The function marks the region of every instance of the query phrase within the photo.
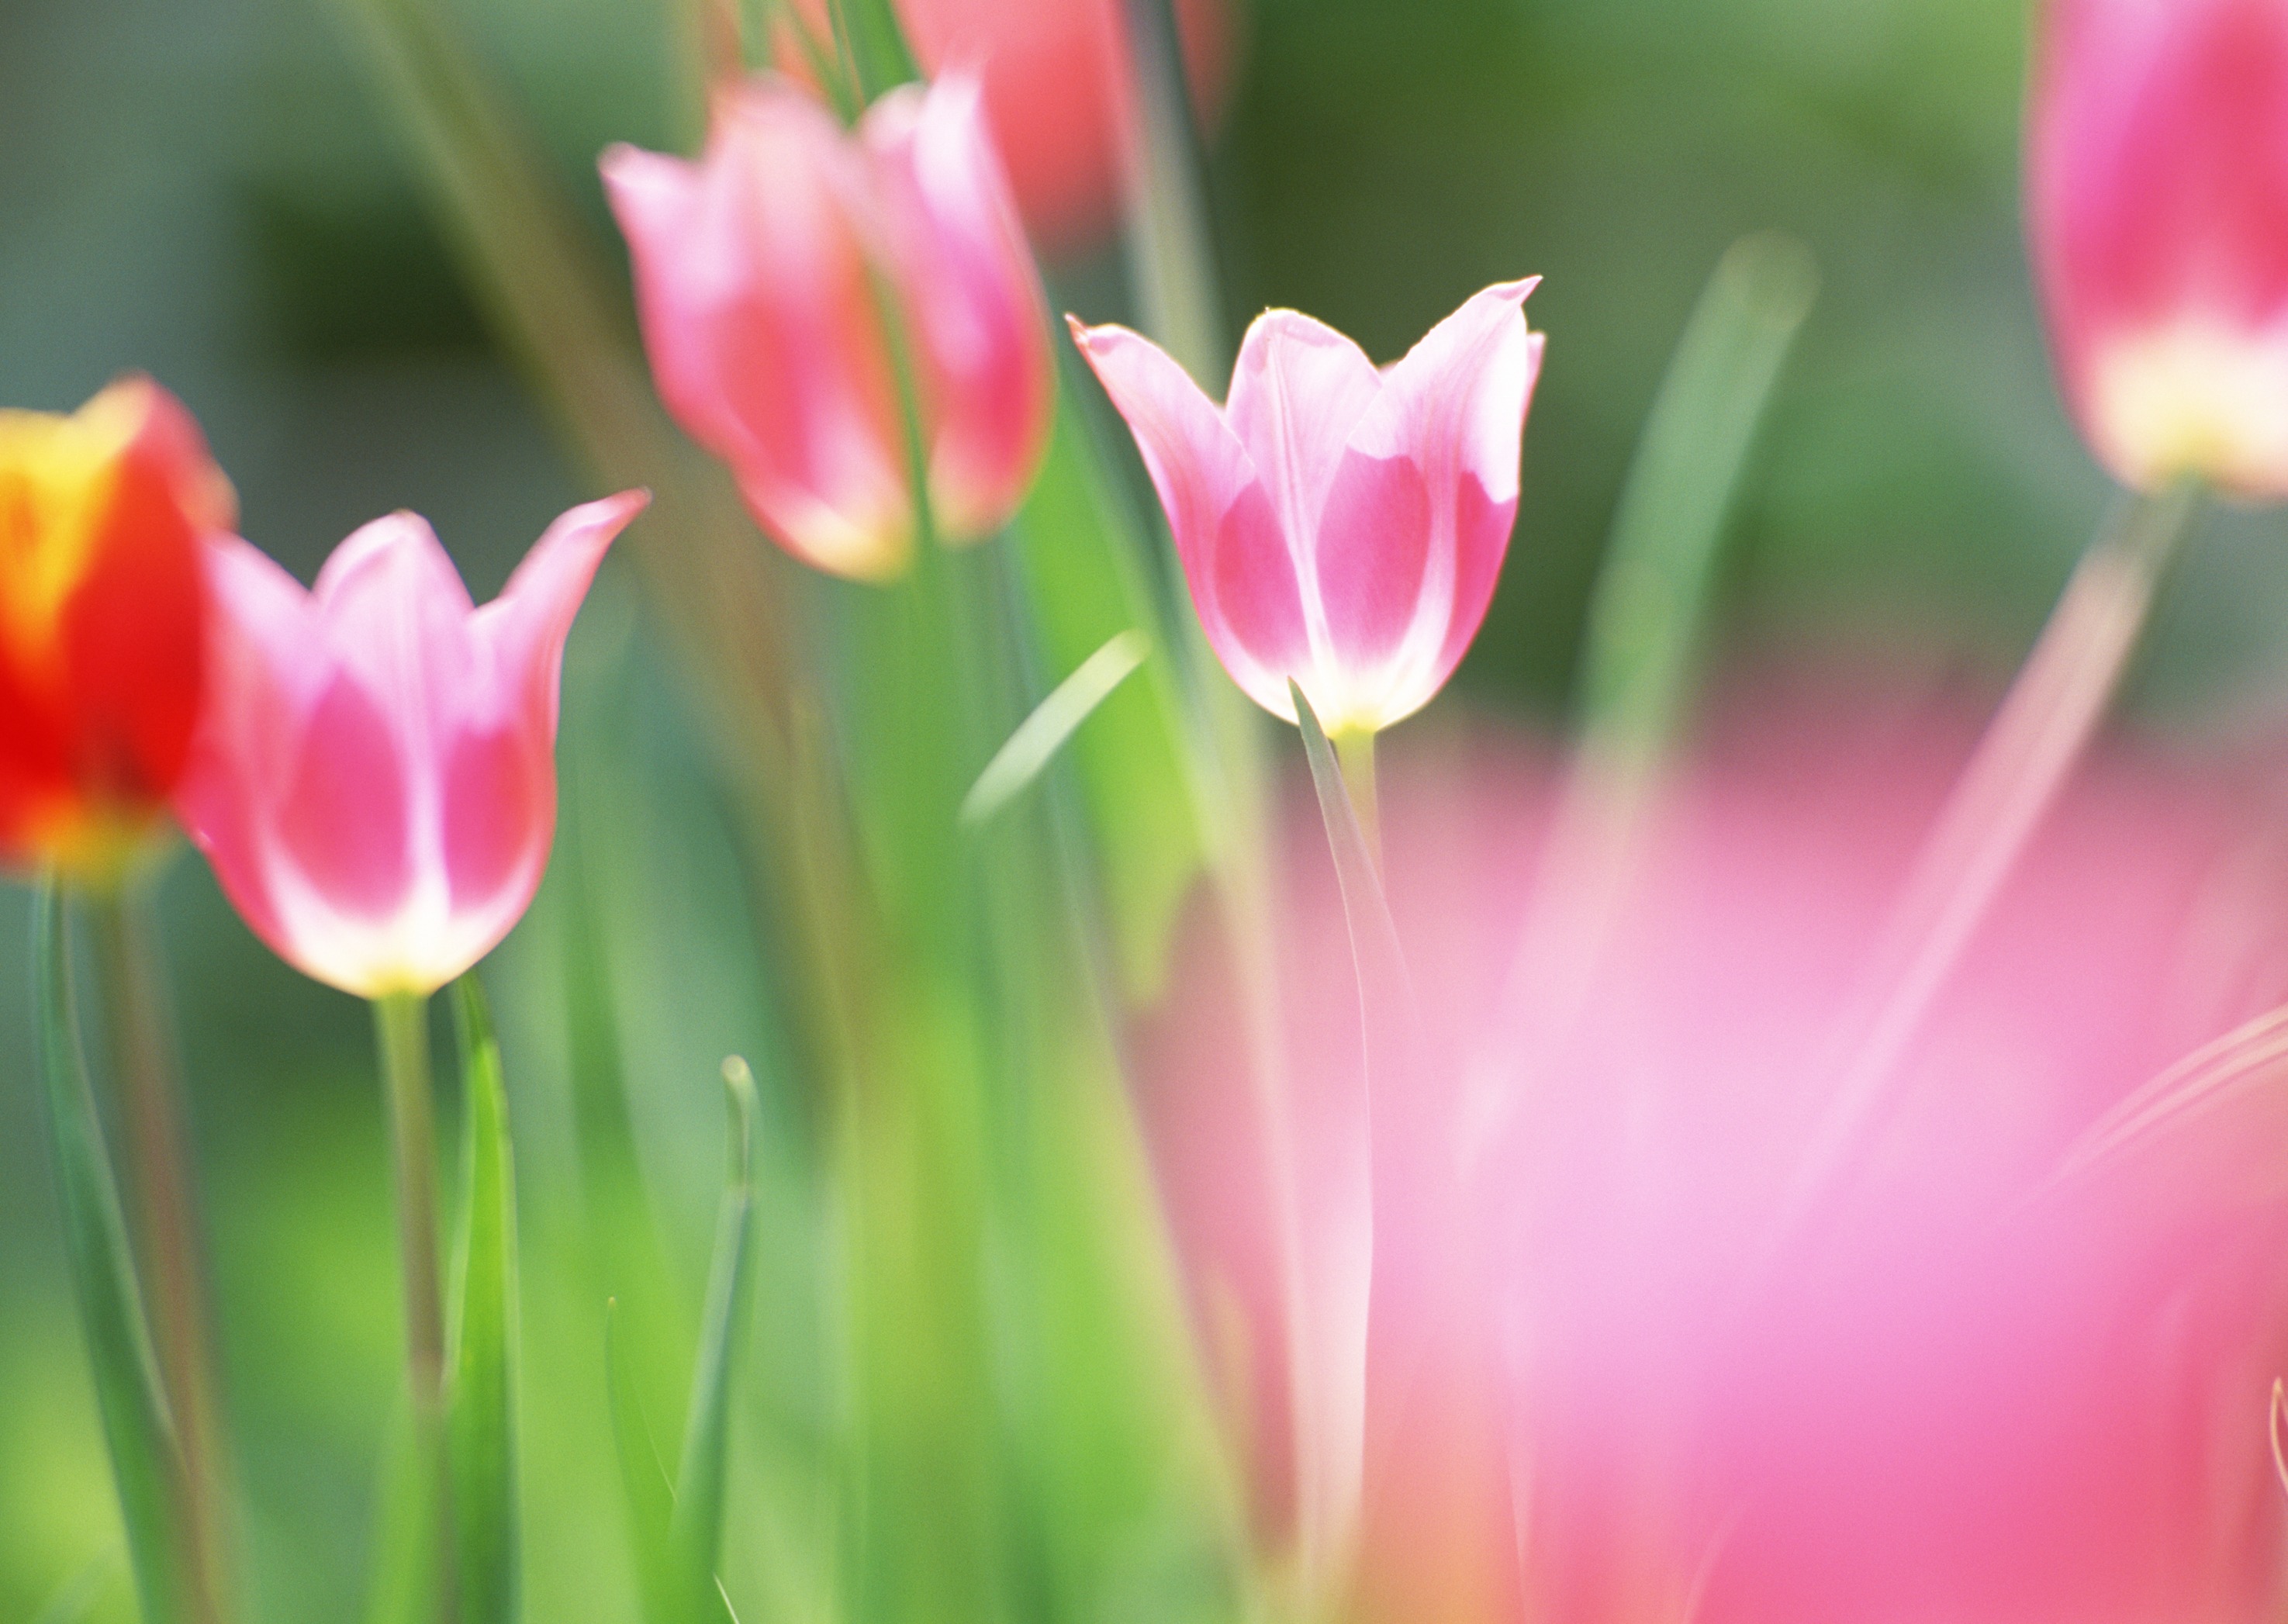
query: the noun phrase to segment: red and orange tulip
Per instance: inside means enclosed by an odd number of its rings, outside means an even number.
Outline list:
[[[234,497],[187,411],[164,390],[139,376],[112,385],[72,416],[0,411],[0,863],[98,875],[115,869],[159,823],[186,760],[203,693],[205,599],[197,558],[201,536],[234,523]]]
[[[890,311],[904,324],[936,534],[952,545],[983,540],[1007,520],[1026,495],[1045,449],[1053,394],[1045,299],[971,81],[894,91],[846,133],[822,104],[790,82],[764,75],[721,98],[704,158],[696,164],[624,146],[604,154],[603,177],[633,257],[640,319],[663,400],[694,439],[729,465],[758,523],[798,558],[828,572],[863,581],[894,578],[908,566],[918,533]]]
[[[2030,122],[2029,204],[2035,262],[2065,393],[2099,458],[2126,486],[2150,491],[2190,476],[2244,498],[2288,500],[2288,5],[2268,0],[2049,0]]]

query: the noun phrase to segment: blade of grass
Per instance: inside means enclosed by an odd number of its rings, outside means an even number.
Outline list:
[[[456,1255],[453,1320],[447,1351],[450,1379],[449,1417],[463,1624],[512,1624],[520,1612],[515,1407],[518,1348],[518,1276],[513,1163],[499,1051],[481,986],[472,971],[456,984],[455,1017],[464,1081],[465,1117],[462,1224]]]
[[[721,1616],[722,1602],[715,1577],[723,1518],[729,1437],[730,1379],[747,1311],[753,1192],[753,1136],[757,1105],[754,1081],[745,1063],[735,1057],[725,1064],[723,1074],[731,1109],[729,1162],[670,1529],[669,1560],[677,1617],[710,1624]]]
[[[382,1451],[377,1465],[372,1544],[368,1566],[365,1624],[426,1624],[432,1615],[430,1596],[436,1524],[427,1476],[424,1471],[409,1406],[401,1402],[384,1433]]]
[[[898,85],[921,78],[921,73],[891,0],[830,0],[838,44],[848,52],[863,101],[870,103]]]
[[[671,1617],[668,1575],[668,1543],[674,1503],[672,1489],[641,1403],[638,1381],[629,1364],[621,1303],[615,1298],[607,1303],[605,1344],[608,1401],[623,1494],[623,1505],[645,1603],[645,1616],[655,1624],[666,1624]]]
[[[965,826],[974,828],[989,820],[1034,782],[1069,740],[1123,682],[1146,661],[1150,645],[1142,633],[1132,630],[1117,634],[1066,678],[1030,714],[993,758],[962,804],[960,818]]]
[[[1784,235],[1759,235],[1737,242],[1720,260],[1680,339],[1632,464],[1593,603],[1580,685],[1578,745],[1541,868],[1548,876],[1523,924],[1502,993],[1504,1017],[1491,1030],[1530,1036],[1479,1058],[1466,1088],[1466,1145],[1474,1160],[1500,1137],[1531,1087],[1535,1057],[1562,1042],[1593,981],[1606,932],[1622,903],[1662,764],[1685,722],[1707,608],[1732,513],[1777,381],[1817,293],[1817,269],[1804,247]]]
[[[69,937],[61,900],[52,880],[40,887],[34,915],[34,955],[39,994],[40,1052],[47,1121],[61,1203],[68,1254],[142,1612],[147,1624],[174,1624],[193,1616],[183,1577],[185,1531],[172,1523],[171,1478],[180,1465],[137,1287],[118,1194],[76,1025]]]

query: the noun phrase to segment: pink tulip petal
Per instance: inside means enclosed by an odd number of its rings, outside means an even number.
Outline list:
[[[743,87],[719,105],[705,161],[696,168],[622,147],[605,154],[604,178],[634,257],[640,321],[664,400],[693,438],[729,463],[759,523],[799,558],[836,573],[872,579],[902,568],[912,542],[896,391],[867,258],[879,226],[865,216],[869,179],[830,113],[790,85],[766,77]]]
[[[273,562],[235,537],[213,540],[204,554],[216,615],[209,705],[178,802],[185,823],[250,925],[282,956],[313,977],[365,997],[397,990],[434,991],[490,950],[529,906],[552,842],[555,805],[552,757],[563,641],[606,548],[647,498],[632,492],[566,513],[530,552],[499,602],[478,611],[427,525],[402,513],[365,527],[340,547],[308,594]]]
[[[500,704],[528,707],[530,723],[552,741],[557,726],[561,654],[575,618],[611,544],[629,523],[649,504],[648,491],[626,492],[571,510],[552,525],[512,574],[499,598],[474,613],[477,638],[488,648]]]
[[[1234,679],[1258,704],[1290,721],[1296,720],[1288,680],[1298,677],[1310,688],[1313,654],[1304,599],[1286,538],[1263,486],[1255,482],[1242,492],[1219,525],[1206,576],[1192,578],[1192,590],[1210,643]]]
[[[1133,433],[1166,513],[1195,605],[1212,645],[1233,677],[1258,703],[1292,720],[1287,678],[1308,676],[1311,656],[1300,584],[1279,516],[1245,449],[1216,408],[1175,361],[1142,337],[1116,325],[1088,329],[1074,321],[1074,336]]]
[[[909,318],[916,327],[922,388],[933,425],[930,485],[941,538],[956,543],[981,539],[1005,523],[1028,490],[1046,444],[1052,396],[1045,309],[1026,240],[985,123],[977,83],[955,75],[927,90],[907,86],[875,104],[861,127],[862,139],[877,163],[896,281]]]
[[[545,741],[512,718],[496,727],[466,733],[455,741],[443,769],[442,846],[450,905],[457,910],[497,912],[511,922],[523,912],[540,880],[555,821],[556,791],[552,754]]]
[[[296,761],[274,812],[276,858],[290,865],[297,888],[322,898],[328,912],[363,923],[383,922],[406,903],[416,877],[409,822],[415,808],[399,725],[390,715],[390,701],[369,692],[354,671],[339,668],[301,726]]]
[[[1372,364],[1350,339],[1311,318],[1291,311],[1270,311],[1251,324],[1235,366],[1224,416],[1261,477],[1286,533],[1302,555],[1313,551],[1319,522],[1353,429],[1382,392],[1382,382]],[[1298,557],[1307,583],[1315,570],[1309,557]]]
[[[1426,548],[1418,576],[1409,574],[1404,551],[1394,552],[1387,579],[1394,584],[1418,578],[1412,622],[1394,646],[1386,646],[1379,725],[1388,725],[1425,705],[1446,682],[1482,623],[1510,541],[1519,495],[1522,432],[1544,353],[1545,339],[1529,332],[1521,307],[1538,282],[1529,280],[1491,287],[1469,300],[1387,370],[1385,394],[1351,437],[1354,452],[1366,459],[1406,458],[1418,468],[1430,503]]]
[[[1360,724],[1380,726],[1388,717],[1387,671],[1415,628],[1432,553],[1434,503],[1420,466],[1409,456],[1377,457],[1352,449],[1342,459],[1318,530],[1317,584],[1323,606],[1331,660],[1319,685],[1305,684],[1324,726],[1339,732],[1357,711]]]
[[[478,676],[465,630],[474,606],[458,571],[425,520],[402,511],[366,525],[340,545],[322,568],[311,593],[322,638],[355,673],[396,725],[425,730],[403,741],[409,749],[418,752],[424,736],[437,736],[450,725],[452,707]]]
[[[202,558],[213,610],[209,622],[208,690],[189,762],[175,797],[175,812],[194,840],[208,855],[224,891],[252,930],[282,955],[292,956],[266,855],[272,812],[294,772],[303,725],[330,674],[318,649],[316,618],[306,590],[266,555],[237,536],[215,535],[203,544]]]

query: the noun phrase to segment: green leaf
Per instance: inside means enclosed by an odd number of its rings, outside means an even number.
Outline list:
[[[116,1188],[75,1020],[69,940],[63,908],[52,881],[40,887],[34,919],[44,1098],[61,1205],[68,1264],[79,1304],[93,1380],[111,1459],[131,1563],[146,1624],[171,1624],[192,1615],[181,1580],[184,1531],[174,1521],[170,1478],[181,1469],[136,1283]]]
[[[855,70],[862,99],[870,104],[896,86],[921,78],[920,71],[891,0],[829,0],[838,44],[847,54]]]
[[[715,1624],[726,1610],[715,1576],[722,1526],[728,1453],[730,1378],[747,1310],[753,1200],[753,1138],[757,1102],[753,1077],[744,1062],[735,1057],[726,1062],[723,1073],[731,1110],[729,1167],[720,1215],[670,1531],[669,1563],[676,1618],[695,1624]]]
[[[960,820],[970,828],[986,823],[1029,786],[1100,704],[1148,659],[1150,645],[1142,633],[1132,630],[1117,634],[1068,677],[1030,714],[992,759],[963,803]]]
[[[464,1081],[465,1125],[462,1223],[456,1256],[451,1335],[449,1344],[449,1426],[462,1624],[512,1624],[520,1612],[515,1406],[518,1349],[518,1271],[512,1154],[499,1052],[481,986],[473,971],[457,983],[455,1013]]]
[[[430,1475],[424,1470],[409,1407],[401,1400],[390,1417],[377,1469],[372,1550],[368,1564],[367,1624],[428,1624],[433,1594],[434,1548],[438,1519],[433,1510]]]
[[[1631,467],[1592,607],[1583,677],[1584,730],[1589,749],[1655,754],[1665,748],[1680,720],[1717,558],[1754,440],[1782,368],[1816,294],[1817,273],[1808,251],[1790,237],[1766,235],[1745,239],[1726,253],[1697,306],[1673,358]]]
[[[613,1298],[607,1303],[605,1352],[609,1406],[623,1493],[623,1504],[644,1598],[646,1617],[655,1624],[667,1624],[673,1612],[669,1600],[668,1552],[674,1496],[640,1399],[638,1380],[630,1367],[621,1303]]]
[[[1140,677],[1105,701],[1099,718],[1074,745],[1083,802],[1100,852],[1123,986],[1132,1002],[1149,1002],[1160,990],[1173,920],[1207,852],[1213,768],[1209,744],[1192,732],[1169,660],[1148,661]],[[1091,427],[1074,392],[1081,377],[1068,348],[1060,369],[1061,398],[1048,459],[1009,538],[1022,580],[1025,603],[1044,663],[1066,669],[1079,663],[1125,629],[1140,629],[1158,651],[1175,647],[1151,586],[1145,534],[1114,496]]]

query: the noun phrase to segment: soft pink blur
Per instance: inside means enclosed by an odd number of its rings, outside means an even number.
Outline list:
[[[1816,1057],[1974,733],[1970,715],[1825,679],[1744,693],[1656,810],[1578,1019],[1567,1027],[1500,1007],[1558,786],[1539,749],[1491,731],[1429,738],[1385,766],[1389,881],[1434,1062],[1417,1097],[1378,1119],[1413,1124],[1408,1142],[1378,1143],[1362,1618],[1755,1623],[2257,1620],[2282,1616],[2288,1512],[2267,1450],[2268,1393],[2288,1360],[2288,1213],[2175,1161],[2064,1198],[2030,1201],[2076,1136],[2122,1096],[2205,1041],[2288,999],[2288,831],[2276,784],[2121,749],[2094,760],[2037,841],[1901,1070],[1904,1085],[1841,1197],[1789,1231],[1773,1223],[1824,1097]],[[1252,1483],[1257,1538],[1275,1550],[1293,1537],[1294,1487],[1271,1227],[1227,957],[1204,907],[1178,948],[1179,982],[1145,1034],[1141,1104],[1197,1312],[1204,1358]],[[1307,1234],[1357,1053],[1357,995],[1339,898],[1315,812],[1301,794],[1289,806],[1280,932]],[[1463,1111],[1469,1078],[1490,1081],[1504,1109]]]
[[[1522,432],[1545,345],[1521,309],[1534,281],[1499,284],[1474,297],[1399,361],[1379,372],[1353,341],[1303,314],[1269,311],[1249,328],[1223,408],[1217,407],[1172,358],[1126,328],[1073,326],[1074,335],[1133,432],[1167,514],[1194,602],[1212,647],[1241,689],[1275,716],[1295,721],[1288,679],[1298,681],[1330,734],[1383,729],[1426,705],[1452,673],[1484,617],[1508,546],[1518,504]]]
[[[2276,0],[2046,0],[2030,119],[2029,202],[2035,260],[2065,393],[2100,458],[2126,485],[2150,489],[2191,474],[2244,497],[2288,499],[2288,6]]]
[[[1129,0],[899,0],[898,12],[926,73],[973,72],[981,76],[985,111],[1029,230],[1044,251],[1061,254],[1086,249],[1102,238],[1118,217],[1132,106],[1132,67],[1124,13]],[[1225,98],[1232,51],[1231,20],[1224,0],[1179,0],[1175,7],[1194,99],[1204,120],[1212,118]],[[825,0],[795,0],[794,13],[822,40],[826,19]],[[778,58],[790,71],[802,70],[801,51],[783,41]]]
[[[257,548],[233,536],[210,543],[205,563],[215,608],[210,693],[177,810],[241,915],[274,951],[309,976],[361,996],[432,992],[464,972],[497,945],[530,905],[552,844],[556,804],[554,757],[562,651],[575,617],[609,544],[648,498],[631,492],[568,512],[536,545],[496,602],[478,609],[429,526],[409,512],[381,519],[344,542],[308,591]]]
[[[877,102],[852,136],[808,91],[764,75],[720,95],[703,159],[695,163],[620,145],[601,159],[607,190],[632,254],[640,322],[661,398],[690,435],[729,466],[758,523],[797,557],[830,573],[868,581],[895,577],[910,561],[916,532],[907,442],[886,298],[909,337],[933,519],[941,539],[957,545],[990,536],[1024,500],[1045,452],[1053,396],[1045,308],[1032,261],[985,127],[975,82],[952,77],[928,90],[907,86]]]

